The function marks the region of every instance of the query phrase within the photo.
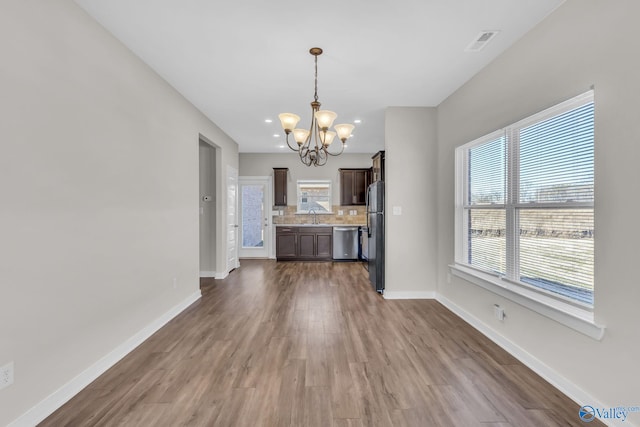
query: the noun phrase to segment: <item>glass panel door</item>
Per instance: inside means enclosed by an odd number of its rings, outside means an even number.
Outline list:
[[[268,232],[269,228],[269,215],[268,181],[254,180],[246,180],[241,178],[240,183],[241,225],[241,257],[259,257],[264,258],[268,257],[269,243],[269,236]]]
[[[243,185],[242,190],[242,248],[249,248],[264,247],[264,228],[263,226],[265,217],[264,196],[264,185]]]

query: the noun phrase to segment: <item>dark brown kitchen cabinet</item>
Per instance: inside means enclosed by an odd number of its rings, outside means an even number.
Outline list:
[[[298,238],[296,229],[292,227],[277,227],[276,238],[276,245],[277,259],[296,259],[297,255],[297,240]]]
[[[333,245],[332,240],[333,238],[332,233],[334,232],[330,228],[328,232],[318,232],[316,235],[316,257],[323,259],[331,259],[333,255],[332,254]]]
[[[384,165],[385,161],[385,151],[380,151],[372,157],[373,164],[372,171],[372,182],[380,181],[384,181],[384,175],[385,169]]]
[[[299,228],[298,236],[299,248],[299,254],[298,254],[300,258],[314,258],[316,253],[316,235],[314,231],[305,229]]]
[[[333,231],[332,227],[288,227],[278,226],[276,229],[276,257],[278,261],[293,260],[324,261],[332,259],[332,238]]]
[[[287,182],[288,168],[274,168],[274,206],[287,206]]]
[[[371,169],[340,168],[340,204],[344,206],[347,205],[365,205],[367,188],[370,183]]]

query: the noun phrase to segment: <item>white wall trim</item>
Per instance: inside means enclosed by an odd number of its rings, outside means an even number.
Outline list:
[[[604,408],[609,407],[600,402],[588,393],[580,388],[547,365],[505,337],[497,333],[494,329],[487,325],[471,314],[442,295],[437,293],[436,300],[464,320],[473,327],[513,356],[559,390],[570,398],[580,406],[589,405],[596,407]],[[607,419],[597,418],[602,422],[608,425]],[[576,423],[579,419],[578,414],[576,411]],[[630,422],[626,425],[633,426]]]
[[[229,272],[224,273],[226,272],[206,271],[200,271],[200,276],[198,277],[205,278],[210,278],[221,279],[219,280],[226,278],[229,274]]]
[[[390,300],[395,299],[436,299],[436,292],[432,291],[386,291],[383,293],[383,297]]]
[[[7,427],[31,427],[41,422],[58,409],[83,389],[141,344],[152,335],[193,303],[201,298],[201,293],[199,289],[142,329],[67,383],[37,404],[21,416],[10,423]]]
[[[214,277],[218,274],[214,271],[200,271],[199,273],[199,277],[204,278],[209,278]]]

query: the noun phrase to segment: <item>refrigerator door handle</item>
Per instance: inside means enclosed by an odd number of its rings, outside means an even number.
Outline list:
[[[366,216],[367,218],[366,225],[366,229],[368,237],[370,237],[369,226],[369,215],[368,212]]]
[[[366,221],[367,229],[367,236],[369,237],[371,236],[370,232],[369,223],[369,194],[371,189],[371,185],[369,185],[367,189],[366,196],[365,201],[366,199],[366,213],[367,223]]]
[[[371,186],[370,184],[367,188],[367,190],[365,200],[366,210],[368,214],[369,211],[369,196],[371,188]]]

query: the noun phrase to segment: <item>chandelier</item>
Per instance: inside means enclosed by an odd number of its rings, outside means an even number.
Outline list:
[[[349,124],[338,124],[334,126],[335,132],[329,130],[337,116],[335,112],[327,110],[320,110],[321,104],[318,100],[317,87],[317,57],[323,53],[321,48],[315,47],[310,49],[309,53],[314,56],[315,66],[315,83],[314,100],[311,104],[312,112],[311,126],[307,129],[295,128],[300,120],[298,115],[290,113],[279,114],[279,118],[286,135],[286,143],[291,150],[298,152],[301,162],[308,166],[320,166],[325,165],[329,156],[337,156],[343,153],[346,141],[351,135],[355,125]],[[339,152],[330,153],[329,148],[337,134],[342,143]],[[297,147],[291,145],[289,139],[291,132],[296,143]]]

